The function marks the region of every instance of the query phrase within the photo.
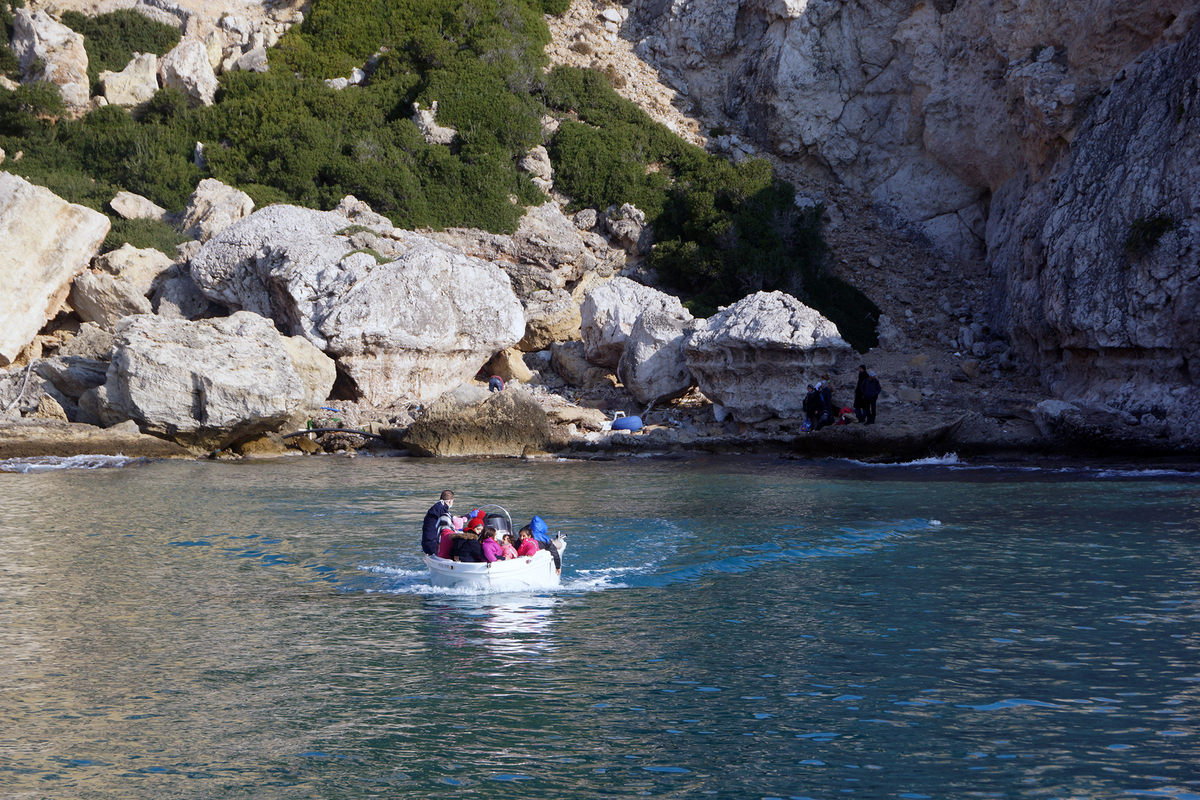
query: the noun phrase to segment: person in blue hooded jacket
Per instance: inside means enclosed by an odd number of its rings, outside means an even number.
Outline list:
[[[545,521],[539,516],[534,516],[531,521],[529,527],[534,539],[538,542],[539,549],[546,550],[550,552],[554,561],[557,572],[561,574],[561,557],[557,547],[552,542],[548,534],[548,527]]]

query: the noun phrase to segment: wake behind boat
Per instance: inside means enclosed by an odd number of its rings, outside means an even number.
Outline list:
[[[432,555],[423,556],[430,571],[432,585],[436,587],[457,587],[495,592],[522,591],[559,586],[561,576],[553,556],[548,550],[543,549],[532,555],[489,562],[463,562]],[[511,533],[513,529],[511,517],[505,509],[496,505],[481,506],[486,513],[485,524],[501,533]],[[566,538],[559,534],[549,544],[557,549],[560,559],[566,548]],[[439,528],[444,524],[439,520]],[[451,524],[447,517],[446,524]]]

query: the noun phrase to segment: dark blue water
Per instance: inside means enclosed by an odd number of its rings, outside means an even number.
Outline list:
[[[329,458],[241,464],[176,463],[0,476],[0,797],[365,798],[369,797],[1090,798],[1141,797],[1200,798],[1200,478],[1175,473],[974,469],[961,464],[891,468],[765,460],[728,460],[528,463]],[[444,487],[458,491],[459,506],[496,501],[522,522],[536,512],[570,540],[561,589],[536,594],[487,596],[432,589],[415,550],[421,516]]]

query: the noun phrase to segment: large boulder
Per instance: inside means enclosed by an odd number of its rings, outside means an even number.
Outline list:
[[[329,397],[336,379],[336,365],[333,359],[322,352],[306,339],[299,336],[283,337],[283,342],[289,354],[293,366],[301,380],[305,390],[305,400],[309,407],[319,407]]]
[[[151,248],[136,248],[127,243],[120,247],[98,256],[93,261],[92,266],[95,270],[107,273],[131,285],[138,295],[149,296],[158,283],[163,279],[174,264],[172,259],[157,249]]]
[[[524,352],[541,351],[556,342],[580,339],[581,318],[579,306],[565,289],[536,291],[522,301],[525,317],[525,332],[517,347]]]
[[[106,330],[113,331],[119,319],[136,314],[147,314],[152,312],[151,302],[130,282],[125,281],[103,272],[88,271],[76,277],[72,285],[69,302],[83,321],[93,322]]]
[[[189,199],[188,204],[178,223],[178,229],[187,235],[204,242],[237,221],[251,214],[255,204],[248,194],[212,178],[206,178],[199,183]]]
[[[102,71],[98,77],[103,87],[103,94],[108,104],[131,108],[135,108],[148,102],[159,89],[158,78],[158,59],[154,53],[137,53],[121,72]]]
[[[79,112],[86,110],[90,102],[90,84],[87,73],[88,61],[83,36],[57,21],[44,11],[31,11],[27,8],[18,8],[14,14],[12,46],[26,82],[50,81],[59,87],[64,103],[69,110]]]
[[[231,307],[251,310],[273,319],[289,334],[302,336],[335,358],[367,403],[426,402],[471,378],[494,353],[516,344],[524,333],[524,315],[505,272],[493,264],[463,255],[422,235],[387,229],[374,243],[395,256],[381,264],[371,249],[358,247],[347,230],[352,221],[336,212],[320,212],[288,206],[271,206],[230,227],[204,246],[191,262],[192,276],[205,294]]]
[[[818,382],[825,373],[851,372],[856,353],[843,339],[834,324],[792,296],[779,292],[760,292],[745,298],[710,318],[691,323],[682,344],[688,368],[695,377],[701,392],[741,422],[757,422],[773,417],[802,418],[806,385]]]
[[[69,291],[72,278],[86,268],[110,229],[110,222],[106,216],[85,207],[68,203],[47,190],[10,173],[0,171],[0,239],[4,244],[0,251],[0,316],[0,367],[9,364],[57,311]]]
[[[271,321],[250,312],[238,312],[230,317],[192,322],[142,315],[125,318],[117,327],[112,359],[104,386],[94,392],[101,421],[110,424],[123,419],[133,419],[142,430],[199,450],[219,449],[240,438],[279,428],[295,413],[306,407],[306,390],[293,365],[287,346]]]
[[[164,222],[173,222],[173,216],[163,208],[152,201],[140,195],[123,190],[117,193],[109,204],[113,212],[124,219],[152,219]]]
[[[686,310],[679,314],[655,310],[647,310],[642,313],[632,327],[619,362],[617,373],[626,390],[644,405],[679,397],[695,384],[695,380],[687,366],[682,347],[685,328],[693,318]]]
[[[548,271],[555,272],[564,271],[563,282],[578,278],[578,262],[584,250],[584,242],[579,230],[572,221],[563,215],[558,205],[553,202],[532,208],[523,216],[513,237],[517,258],[524,263],[537,265]]]
[[[1200,445],[1200,224],[1200,119],[1194,99],[1195,76],[1200,73],[1200,25],[1196,25],[1181,43],[1151,51],[1099,99],[1056,170],[1034,184],[1023,174],[995,193],[988,229],[989,249],[1003,302],[996,320],[1023,359],[1033,364],[1049,390],[1061,400],[1091,406],[1103,405],[1131,414],[1143,427],[1158,419],[1166,428],[1166,436],[1182,447]],[[1129,437],[1121,426],[1109,426],[1119,442]]]
[[[677,297],[672,296],[619,276],[589,292],[580,307],[582,336],[588,361],[611,368],[617,366],[634,323],[644,311],[659,311],[679,317],[689,316]]]
[[[428,456],[502,456],[519,457],[529,452],[545,450],[551,434],[545,412],[529,393],[517,390],[489,393],[485,390],[465,388],[445,394],[426,408],[420,418],[409,427],[401,440],[402,445],[417,454]]]
[[[159,77],[163,87],[178,89],[186,95],[193,106],[213,104],[218,84],[217,77],[209,60],[207,48],[200,39],[186,36],[178,45],[159,60]]]

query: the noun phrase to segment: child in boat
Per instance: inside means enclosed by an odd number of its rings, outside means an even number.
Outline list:
[[[493,527],[488,526],[485,530],[481,540],[481,545],[485,561],[490,563],[503,559],[502,547],[495,537],[497,530]]]
[[[518,558],[518,552],[515,545],[512,533],[506,533],[503,537],[501,543],[503,557],[505,560]]]
[[[479,537],[483,532],[483,523],[481,519],[473,519],[467,523],[467,530],[453,535],[452,557],[456,561],[472,563],[484,562],[485,560]]]
[[[447,559],[451,558],[453,549],[453,537],[456,533],[455,529],[448,527],[444,527],[440,532],[439,544],[436,555],[440,558]]]
[[[517,551],[519,557],[533,556],[539,551],[540,547],[537,541],[533,537],[531,530],[529,526],[525,526],[519,532],[520,545]]]

